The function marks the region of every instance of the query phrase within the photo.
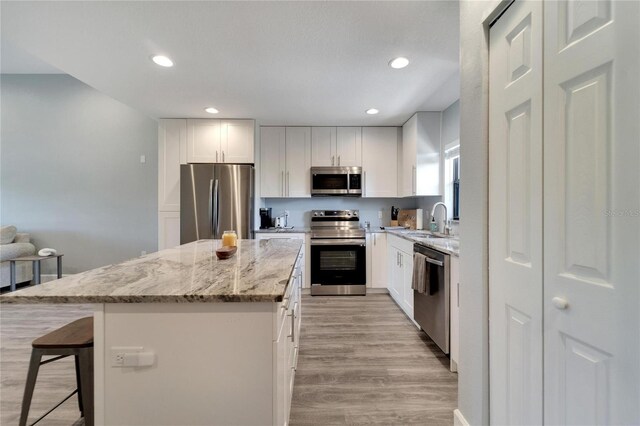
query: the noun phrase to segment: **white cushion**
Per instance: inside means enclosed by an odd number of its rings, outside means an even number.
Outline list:
[[[17,230],[15,226],[2,226],[4,227],[0,227],[0,244],[9,244],[13,242],[16,236]]]

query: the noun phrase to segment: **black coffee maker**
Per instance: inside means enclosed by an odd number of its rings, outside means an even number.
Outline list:
[[[260,208],[260,229],[267,229],[273,227],[272,216],[272,209],[270,208]]]

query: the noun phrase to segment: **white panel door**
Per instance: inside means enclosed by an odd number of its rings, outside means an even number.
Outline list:
[[[158,249],[161,250],[174,247],[180,245],[180,212],[158,212]]]
[[[389,237],[387,246],[388,250],[388,288],[391,295],[398,305],[400,306],[402,297],[401,295],[402,287],[402,271],[400,267],[400,251],[395,247],[390,244],[390,239]]]
[[[336,143],[337,149],[336,166],[362,166],[362,127],[337,127]]]
[[[640,233],[640,177],[638,163],[640,156],[640,56],[639,44],[640,2],[599,0],[545,3],[544,162],[545,183],[544,200],[545,423],[550,424],[640,424]]]
[[[217,119],[187,119],[187,161],[190,163],[217,163],[222,162],[221,149],[221,121]]]
[[[261,127],[260,146],[260,197],[268,198],[285,197],[285,170],[286,134],[285,127]]]
[[[398,145],[399,129],[396,127],[362,127],[362,143],[363,147],[362,162],[364,182],[363,191],[363,197],[397,197],[398,183]]]
[[[400,161],[399,191],[401,197],[406,197],[416,195],[416,179],[417,139],[418,135],[417,130],[417,114],[415,114],[403,125],[402,132],[402,140],[401,149],[402,155]]]
[[[221,153],[220,162],[235,164],[249,164],[254,163],[254,120],[231,120],[222,122]]]
[[[159,119],[158,136],[158,211],[180,211],[180,164],[186,161],[186,119]]]
[[[402,280],[402,307],[409,318],[414,319],[414,291],[411,287],[412,283],[413,263],[413,257],[412,253],[401,252],[401,266],[403,279]]]
[[[285,196],[290,197],[310,197],[310,184],[311,150],[311,127],[286,127],[286,160],[285,183]]]
[[[489,156],[489,263],[490,361],[490,416],[492,424],[503,425],[543,424],[543,400],[542,273],[542,18],[542,1],[515,1],[490,30],[490,91]]]
[[[312,153],[311,166],[336,166],[336,127],[311,127],[312,143]]]

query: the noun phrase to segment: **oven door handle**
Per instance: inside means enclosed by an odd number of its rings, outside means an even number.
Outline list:
[[[444,266],[444,263],[440,261],[436,260],[426,257],[426,262],[432,264],[436,265],[441,267]]]
[[[340,239],[312,239],[310,243],[311,246],[328,246],[332,245],[343,246],[366,246],[366,240]]]

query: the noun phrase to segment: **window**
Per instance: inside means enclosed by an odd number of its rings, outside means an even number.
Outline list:
[[[460,159],[459,140],[456,140],[445,146],[445,199],[444,201],[448,208],[449,215],[449,219],[459,220],[459,197],[460,175]]]

